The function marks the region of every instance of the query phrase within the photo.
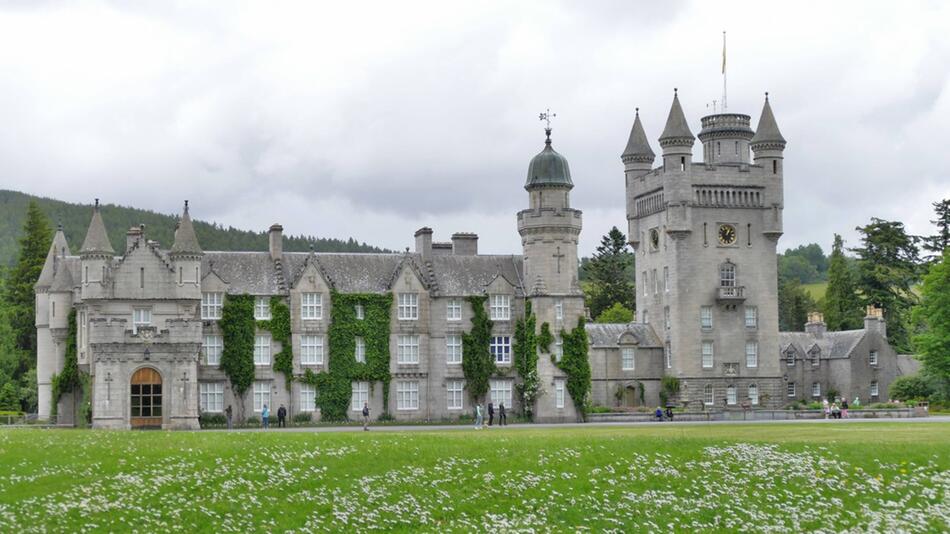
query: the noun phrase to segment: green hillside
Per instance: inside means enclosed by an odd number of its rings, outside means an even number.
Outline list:
[[[816,302],[824,298],[827,288],[829,282],[816,282],[814,283],[803,284],[802,287]]]
[[[92,206],[88,204],[75,204],[48,198],[38,197],[14,191],[0,190],[0,267],[12,265],[16,260],[17,246],[28,204],[33,199],[54,224],[62,223],[72,251],[76,253],[81,245],[90,219]],[[177,216],[162,214],[147,210],[104,204],[102,211],[112,245],[118,252],[124,248],[125,233],[130,227],[145,223],[147,238],[158,241],[167,247],[171,245]],[[232,250],[263,251],[268,249],[267,233],[242,230],[201,221],[195,221],[195,229],[201,245],[206,250]],[[284,251],[308,251],[311,243],[318,252],[379,252],[385,250],[351,239],[346,240],[284,235]]]

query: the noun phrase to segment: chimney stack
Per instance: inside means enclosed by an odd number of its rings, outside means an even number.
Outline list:
[[[886,323],[884,319],[884,310],[881,308],[874,305],[869,305],[867,308],[867,313],[864,319],[865,330],[879,333],[882,337],[886,337]]]
[[[808,313],[807,323],[805,325],[805,332],[811,334],[820,339],[826,331],[826,324],[823,318],[823,314],[816,311]]]
[[[428,261],[432,255],[432,238],[433,230],[428,227],[423,227],[415,232],[415,252],[423,257],[423,260]]]
[[[127,236],[126,253],[127,253],[133,248],[134,248],[142,237],[143,233],[143,228],[139,227],[133,226],[127,231],[126,238]]]
[[[275,223],[269,227],[269,250],[272,260],[278,260],[282,258],[282,233],[283,227],[279,224]]]
[[[478,254],[478,236],[474,233],[460,233],[452,234],[452,240],[453,254],[455,255],[474,256]]]

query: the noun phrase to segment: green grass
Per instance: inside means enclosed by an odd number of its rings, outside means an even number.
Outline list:
[[[826,281],[824,282],[818,282],[814,283],[804,284],[801,287],[817,302],[824,298],[827,290],[828,282]]]
[[[525,429],[347,433],[209,432],[194,433],[37,430],[0,430],[0,532],[61,531],[204,531],[209,532],[415,530],[464,532],[510,530],[681,531],[806,531],[810,530],[947,531],[950,514],[950,425],[937,423],[762,424],[758,425],[662,425],[624,428],[599,426]]]

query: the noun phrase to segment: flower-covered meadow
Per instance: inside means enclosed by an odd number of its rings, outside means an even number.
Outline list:
[[[811,424],[682,426],[666,425],[644,428],[570,428],[348,433],[210,432],[191,433],[28,430],[0,430],[0,532],[103,531],[212,532],[290,531],[313,532],[385,530],[470,531],[737,531],[760,532],[840,531],[921,532],[948,531],[950,519],[950,426],[933,423],[860,423],[836,426]]]

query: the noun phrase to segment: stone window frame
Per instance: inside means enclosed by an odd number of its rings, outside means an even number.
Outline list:
[[[702,330],[707,331],[712,330],[714,326],[713,307],[708,305],[700,306],[700,326]]]
[[[396,389],[397,397],[397,410],[402,411],[413,411],[419,409],[419,384],[418,380],[398,380]]]
[[[786,395],[789,397],[797,397],[797,389],[795,381],[789,381],[786,385]]]
[[[635,371],[635,356],[636,352],[634,347],[620,347],[621,357],[621,371]]]
[[[300,314],[301,320],[321,320],[323,317],[323,297],[322,293],[316,292],[306,292],[301,294],[301,303]]]
[[[446,394],[447,410],[464,410],[464,380],[453,379],[446,382]]]
[[[497,336],[492,336],[490,342],[489,351],[495,359],[495,364],[510,365],[512,362],[511,347],[511,337],[507,335],[499,335]]]
[[[565,379],[559,378],[555,380],[555,409],[563,409],[565,406],[565,386],[566,388]]]
[[[758,327],[758,310],[757,306],[748,306],[748,305],[744,307],[744,323],[746,328],[750,330],[756,330]]]
[[[491,379],[489,383],[490,389],[489,398],[494,403],[496,408],[503,403],[508,410],[512,408],[511,404],[512,400],[513,381],[509,379]]]
[[[511,317],[511,296],[507,294],[493,294],[489,296],[490,303],[489,310],[490,314],[489,318],[493,321],[509,321]]]
[[[137,306],[132,308],[132,320],[131,322],[133,335],[137,333],[139,327],[150,327],[152,324],[152,306]]]
[[[253,411],[256,413],[262,413],[263,406],[266,405],[270,408],[271,402],[271,385],[269,381],[254,381],[252,388]]]
[[[201,412],[214,413],[219,413],[223,412],[224,396],[224,382],[209,382],[203,381],[199,383],[199,405]]]
[[[719,265],[719,287],[738,287],[738,266],[734,263],[728,260]]]
[[[461,365],[463,356],[463,347],[462,336],[457,334],[448,334],[446,337],[446,365]]]
[[[745,349],[746,361],[746,368],[758,368],[758,340],[747,340]],[[750,348],[754,349],[750,353]]]
[[[205,361],[205,365],[214,366],[220,365],[220,361],[223,350],[223,336],[215,334],[205,334],[203,337],[202,350]],[[208,347],[215,349],[215,357],[213,361],[208,351]],[[214,343],[209,343],[210,340],[214,340]]]
[[[202,320],[221,320],[224,297],[224,292],[202,292],[202,296],[200,310],[200,316]]]
[[[714,388],[712,384],[706,384],[703,389],[703,402],[705,406],[714,406]]]
[[[701,343],[701,365],[703,369],[714,369],[715,355],[714,342],[711,340],[703,340]],[[707,363],[707,353],[706,348],[709,347],[708,358],[708,366]]]
[[[255,367],[267,366],[271,365],[272,353],[272,336],[269,334],[255,334],[253,357]]]
[[[879,389],[879,383],[877,380],[873,380],[870,384],[870,395],[872,398],[875,397],[879,397],[880,390]]]
[[[875,367],[879,365],[879,351],[875,350],[869,350],[869,356],[868,361],[870,366],[875,366]]]
[[[301,353],[300,361],[301,365],[323,365],[325,360],[325,340],[322,334],[300,334],[300,340]],[[314,353],[310,354],[309,351],[312,347]]]
[[[353,381],[351,384],[351,411],[361,412],[363,407],[364,403],[368,404],[369,396],[369,381]]]
[[[313,384],[301,383],[298,395],[299,411],[305,413],[311,413],[316,411],[316,405],[315,401],[316,397],[316,388]]]
[[[419,295],[415,292],[400,292],[397,297],[397,318],[400,320],[419,320]]]
[[[449,298],[446,303],[446,321],[461,321],[462,317],[462,306],[461,299],[457,298]]]
[[[733,384],[729,384],[726,389],[726,404],[731,406],[738,405],[738,398],[737,387]]]
[[[816,381],[812,383],[812,397],[815,398],[821,398],[821,386],[820,382]]]
[[[254,315],[255,320],[268,320],[272,319],[270,305],[270,297],[266,296],[255,296]]]
[[[758,386],[754,383],[750,383],[747,388],[747,395],[751,405],[759,405],[760,400],[758,390]]]
[[[357,363],[366,363],[366,348],[365,339],[361,336],[355,336],[354,358]]]
[[[415,365],[419,364],[420,358],[420,336],[417,334],[399,334],[397,337],[397,363],[401,365]]]

